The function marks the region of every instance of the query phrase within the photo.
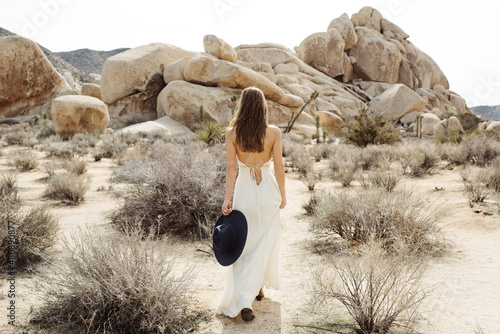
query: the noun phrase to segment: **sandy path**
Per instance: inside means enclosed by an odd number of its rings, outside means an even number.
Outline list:
[[[433,208],[438,206],[446,213],[439,223],[447,240],[454,245],[449,255],[430,261],[424,280],[425,286],[434,286],[434,290],[421,309],[420,331],[428,334],[447,333],[473,333],[477,323],[488,333],[500,333],[500,219],[498,214],[486,216],[472,212],[462,194],[458,171],[441,170],[434,174],[417,179],[405,177],[402,186],[419,189],[416,191],[431,202]],[[254,302],[254,308],[257,318],[249,323],[243,322],[240,317],[233,319],[213,314],[225,281],[225,269],[219,266],[213,257],[196,249],[210,251],[209,242],[183,242],[166,239],[181,269],[185,266],[194,267],[196,274],[194,289],[194,306],[211,311],[209,320],[201,324],[198,333],[296,333],[304,331],[294,328],[294,324],[308,324],[315,316],[310,314],[305,304],[307,297],[304,287],[308,282],[311,270],[319,263],[320,257],[310,252],[307,247],[311,237],[308,219],[303,216],[302,204],[308,200],[310,192],[300,180],[297,173],[288,173],[287,178],[288,206],[282,213],[282,291],[265,290],[266,296],[261,302]],[[121,202],[111,191],[96,191],[102,185],[107,186],[113,163],[107,159],[97,163],[88,158],[88,173],[92,178],[92,185],[85,202],[78,207],[55,204],[49,204],[59,218],[62,236],[66,236],[85,226],[100,225],[110,229],[104,216]],[[18,185],[26,206],[49,203],[40,199],[45,186],[41,179],[46,175],[39,171],[19,173]],[[26,322],[31,306],[41,303],[31,291],[35,277],[18,277],[17,286],[18,320],[22,323]],[[8,301],[5,296],[6,286],[3,281],[0,285],[0,309],[5,309]],[[322,190],[338,188],[338,184],[325,180],[317,186]],[[10,329],[2,316],[0,323],[0,332],[4,333]],[[11,169],[5,162],[4,158],[0,156],[0,171]],[[339,307],[334,312],[342,314],[343,308]],[[435,191],[435,187],[444,188],[444,191]]]

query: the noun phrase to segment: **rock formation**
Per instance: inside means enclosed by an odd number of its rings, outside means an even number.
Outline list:
[[[322,129],[339,136],[343,127],[351,118],[356,117],[361,107],[366,105],[372,116],[410,130],[417,116],[422,115],[423,135],[433,135],[443,116],[467,112],[468,108],[464,99],[450,90],[448,80],[434,61],[409,41],[409,35],[398,26],[386,19],[374,8],[365,7],[350,17],[346,13],[332,20],[325,31],[312,33],[293,50],[276,43],[265,43],[233,47],[218,37],[208,34],[203,40],[204,52],[191,52],[169,44],[155,43],[134,48],[108,58],[104,64],[101,76],[92,73],[86,78],[94,84],[74,83],[73,90],[102,100],[106,104],[115,129],[125,124],[124,116],[154,119],[168,116],[194,131],[200,127],[200,108],[203,107],[205,120],[214,120],[226,127],[236,111],[238,98],[244,88],[254,86],[262,89],[269,103],[269,122],[285,128],[292,114],[307,102],[313,92],[318,91],[320,96],[309,104],[293,128],[307,135],[315,134],[314,117],[319,114]],[[24,107],[5,101],[0,108],[10,108],[10,116],[22,113]],[[50,83],[69,87],[60,76],[54,76]],[[61,91],[56,89],[35,104],[44,103]],[[28,74],[21,71],[16,75],[18,82],[24,82]],[[5,86],[6,78],[0,78],[0,88]]]
[[[52,101],[51,112],[53,122],[57,134],[64,136],[71,136],[77,133],[91,133],[98,134],[104,132],[109,122],[108,110],[106,104],[100,100],[96,98],[88,96],[69,95],[58,97]]]
[[[42,105],[62,91],[70,89],[70,87],[66,81],[54,68],[37,44],[30,40],[20,37],[15,36],[5,37],[0,39],[0,115],[7,117],[11,117],[28,114],[31,109]]]

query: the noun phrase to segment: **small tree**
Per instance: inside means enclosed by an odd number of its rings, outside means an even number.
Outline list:
[[[292,118],[292,120],[288,126],[285,132],[285,133],[289,133],[291,130],[294,124],[300,115],[310,102],[316,99],[320,94],[319,92],[315,90],[311,95],[309,100],[303,105],[297,114],[295,118]]]
[[[320,125],[320,121],[321,123],[320,117],[321,116],[317,115],[315,117],[316,134],[316,141],[318,145],[320,142],[320,131],[319,133]]]
[[[345,139],[354,144],[360,147],[365,147],[370,144],[389,144],[391,145],[400,140],[398,130],[391,124],[387,123],[382,126],[382,121],[378,118],[371,118],[365,105],[359,111],[357,117],[348,122],[347,131],[344,135]]]

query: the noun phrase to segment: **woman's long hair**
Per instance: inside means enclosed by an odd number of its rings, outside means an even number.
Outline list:
[[[264,149],[264,139],[268,123],[267,122],[268,110],[264,94],[260,89],[253,87],[244,89],[240,100],[237,114],[230,124],[236,132],[236,143],[243,152],[262,152]]]

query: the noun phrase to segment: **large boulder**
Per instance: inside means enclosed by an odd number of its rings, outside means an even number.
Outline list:
[[[423,111],[426,105],[424,100],[415,92],[403,84],[396,84],[391,87],[371,101],[370,109],[373,113],[372,117],[379,118],[382,122],[394,121],[398,120],[405,115],[414,111]]]
[[[442,136],[446,135],[446,133],[450,134],[455,133],[462,131],[462,127],[460,122],[457,117],[452,116],[447,121],[446,119],[441,121],[434,126],[433,131],[434,136]]]
[[[337,115],[331,112],[327,111],[317,111],[315,115],[319,115],[320,121],[320,125],[322,129],[327,130],[330,134],[334,134],[336,136],[340,136],[342,132],[342,128],[345,126],[345,122]]]
[[[32,109],[45,103],[62,92],[71,88],[66,81],[56,70],[36,43],[28,39],[16,36],[9,37],[0,38],[0,116],[11,117],[27,114]]]
[[[372,97],[375,97],[381,94],[393,86],[392,84],[380,82],[366,81],[359,81],[361,82],[356,82],[356,86],[357,86],[362,89],[365,93]]]
[[[350,51],[350,55],[357,59],[354,65],[353,64],[355,73],[364,80],[369,81],[375,81],[391,83],[398,83],[400,65],[403,58],[401,52],[396,44],[387,39],[377,31],[364,27],[357,27],[356,31],[358,38],[358,42]]]
[[[500,122],[498,121],[494,121],[496,122],[492,122],[487,126],[486,131],[490,133],[498,136],[499,134],[500,136]]]
[[[109,122],[109,118],[108,109],[105,103],[98,99],[90,96],[72,95],[67,95],[56,98],[52,101],[51,110],[51,114],[55,129],[57,134],[64,136],[71,136],[77,133],[89,133],[98,134],[104,132]]]
[[[232,62],[236,62],[237,58],[237,53],[234,48],[223,40],[219,38],[214,35],[205,35],[203,41],[204,49],[206,53],[210,54],[222,60],[226,60]]]
[[[157,117],[160,118],[166,116],[170,117],[186,126],[193,131],[199,129],[200,125],[200,106],[203,106],[204,116],[204,121],[216,121],[222,126],[227,126],[237,111],[237,102],[230,99],[233,94],[239,96],[242,90],[223,87],[209,87],[195,84],[183,81],[172,81],[161,92],[158,96],[157,107]]]
[[[419,84],[413,88],[422,87],[420,88],[432,89],[437,84],[442,85],[445,89],[449,89],[449,83],[446,77],[434,60],[407,40],[402,41],[406,51],[406,57],[412,65],[413,73],[415,76],[415,81]]]
[[[371,7],[367,6],[362,8],[359,12],[352,15],[351,20],[355,27],[362,26],[375,30],[377,32],[381,32],[381,23],[382,17],[381,13]]]
[[[81,89],[81,95],[89,96],[101,99],[100,86],[96,84],[90,83],[83,83]]]
[[[440,122],[441,120],[439,117],[431,113],[426,113],[422,115],[422,135],[425,136],[430,136],[434,135],[434,126]],[[416,126],[415,129],[416,131]]]
[[[123,128],[116,132],[121,133],[135,133],[144,136],[154,133],[163,133],[167,135],[178,136],[194,136],[194,133],[188,128],[179,122],[175,120],[168,116],[163,117],[153,121],[149,121],[131,125]]]
[[[458,95],[454,93],[450,93],[450,101],[453,106],[457,109],[458,113],[463,114],[461,113],[466,113],[468,109],[467,106],[465,99]]]
[[[400,27],[388,20],[383,18],[382,20],[381,18],[381,30],[382,34],[387,37],[394,38],[401,42],[406,39],[410,37],[410,36],[403,31]],[[387,34],[390,33],[390,35]]]
[[[108,104],[112,104],[123,98],[136,93],[148,91],[155,95],[165,86],[163,79],[163,70],[165,66],[181,58],[194,55],[194,53],[169,44],[159,43],[154,43],[125,51],[107,59],[103,67],[101,81],[101,92],[102,100]]]
[[[344,50],[348,50],[356,45],[358,39],[355,30],[354,26],[346,13],[344,13],[338,18],[332,20],[327,29],[327,31],[334,29],[338,30],[340,32],[343,39],[345,43]]]
[[[242,89],[249,87],[256,87],[262,90],[266,98],[289,107],[301,107],[305,102],[299,97],[284,93],[282,89],[262,75],[245,67],[229,62],[211,58],[199,55],[192,58],[186,65],[184,71],[184,77],[186,81],[193,83],[202,84],[208,86],[216,85],[222,87]]]
[[[334,77],[344,74],[344,51],[345,43],[338,29],[332,28],[328,32],[312,34],[302,41],[298,48],[298,57],[306,63],[328,75]]]

